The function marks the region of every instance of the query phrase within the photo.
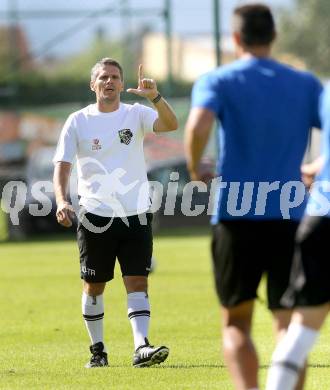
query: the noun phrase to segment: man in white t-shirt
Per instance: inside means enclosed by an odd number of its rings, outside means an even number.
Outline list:
[[[138,87],[126,91],[147,98],[153,105],[155,110],[140,104],[128,105],[120,102],[120,95],[124,88],[122,67],[118,62],[110,58],[104,58],[92,68],[90,86],[96,95],[96,104],[92,104],[70,115],[63,128],[54,159],[54,184],[57,206],[57,219],[60,224],[67,227],[71,226],[74,210],[67,197],[68,186],[72,163],[76,161],[77,166],[79,202],[80,208],[77,235],[80,256],[81,276],[83,280],[82,311],[85,322],[92,344],[90,348],[92,356],[86,368],[108,366],[107,353],[103,337],[103,293],[107,282],[113,279],[116,257],[119,262],[127,294],[128,316],[132,327],[135,349],[133,360],[133,367],[144,367],[163,362],[168,356],[169,350],[166,346],[156,347],[149,345],[148,334],[150,311],[147,290],[147,279],[151,264],[152,246],[152,236],[149,189],[143,150],[143,137],[148,132],[159,132],[176,130],[178,126],[175,114],[170,106],[159,93],[155,80],[143,78],[142,66],[139,67]]]

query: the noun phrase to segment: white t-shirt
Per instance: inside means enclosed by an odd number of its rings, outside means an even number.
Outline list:
[[[76,157],[77,167],[79,204],[89,212],[102,216],[110,217],[115,216],[121,217],[145,213],[150,207],[149,187],[143,149],[143,138],[146,133],[153,131],[153,125],[158,116],[155,110],[137,103],[131,105],[120,103],[119,109],[110,113],[103,113],[98,110],[96,104],[92,104],[70,115],[62,130],[53,161],[55,163],[60,161],[73,163]]]

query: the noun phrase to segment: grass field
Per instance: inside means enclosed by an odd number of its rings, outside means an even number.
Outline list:
[[[88,348],[89,342],[81,316],[80,305],[80,284],[75,240],[59,238],[42,241],[0,244],[0,260],[1,270],[0,283],[1,305],[0,336],[0,389],[143,389],[160,390],[177,389],[184,390],[215,389],[228,390],[232,388],[221,354],[220,341],[220,318],[216,299],[213,290],[209,257],[209,243],[208,230],[200,234],[195,230],[190,230],[188,235],[180,231],[173,231],[171,235],[162,235],[155,238],[155,252],[158,262],[156,272],[150,276],[150,293],[152,309],[151,331],[150,338],[153,343],[164,343],[170,347],[170,356],[164,365],[147,369],[132,369],[131,362],[133,347],[130,327],[126,314],[126,299],[118,270],[105,295],[105,320],[106,342],[109,349],[110,367],[106,369],[87,370],[83,367],[89,357]],[[329,327],[325,326],[317,346],[311,357],[306,390],[326,390],[330,388],[330,346]],[[270,316],[262,303],[257,303],[254,332],[260,355],[260,376],[262,386],[265,380],[266,369],[273,347]],[[259,295],[264,296],[263,285]]]

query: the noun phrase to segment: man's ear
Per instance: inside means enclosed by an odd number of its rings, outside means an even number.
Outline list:
[[[94,86],[94,82],[92,81],[90,81],[90,88],[94,93],[95,91]]]
[[[235,31],[232,35],[235,45],[240,46],[241,46],[241,37],[240,33]]]
[[[273,38],[272,43],[274,43],[274,42],[277,38],[277,31],[275,30],[273,34]]]

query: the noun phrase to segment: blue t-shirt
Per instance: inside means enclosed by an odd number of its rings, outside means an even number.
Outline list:
[[[195,83],[192,94],[192,107],[201,107],[213,111],[220,124],[218,129],[219,155],[217,170],[222,182],[216,198],[216,208],[211,223],[234,218],[255,219],[275,219],[290,218],[298,221],[302,216],[306,205],[305,192],[301,179],[300,168],[308,140],[310,127],[320,127],[319,110],[319,97],[323,87],[315,76],[309,73],[294,70],[269,58],[253,58],[239,60],[229,65],[223,66],[203,76]],[[299,202],[299,206],[292,207]]]
[[[320,111],[322,126],[322,145],[323,167],[320,172],[316,177],[306,211],[306,214],[311,215],[330,217],[330,83],[325,89],[323,94],[322,94],[320,106]]]

